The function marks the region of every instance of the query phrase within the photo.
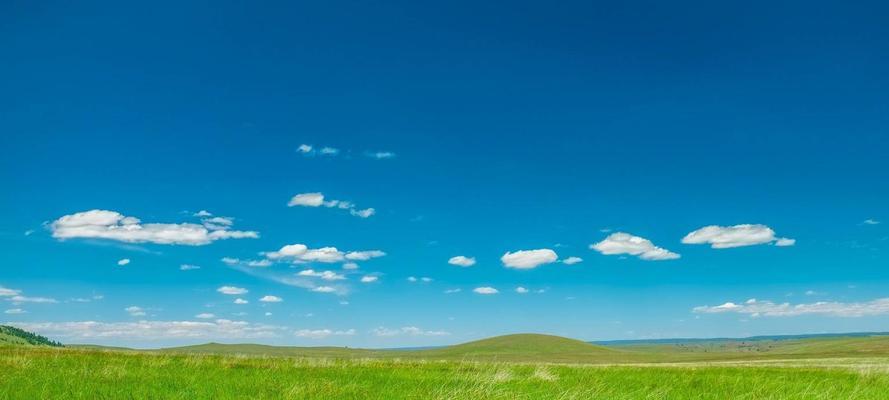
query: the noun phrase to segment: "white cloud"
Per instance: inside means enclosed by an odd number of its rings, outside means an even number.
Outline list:
[[[520,286],[515,289],[516,293],[523,294],[525,294],[529,292],[529,290],[523,287]]]
[[[211,319],[215,318],[215,315],[211,313],[202,313],[195,315],[195,318],[202,319]]]
[[[448,294],[458,293],[462,291],[462,289],[458,288],[454,288],[456,289],[448,289],[443,292],[443,293]]]
[[[345,258],[349,260],[360,261],[365,261],[370,259],[375,258],[386,256],[385,252],[378,250],[370,250],[366,251],[353,251],[346,254]]]
[[[703,227],[688,234],[682,239],[682,243],[687,244],[710,244],[713,249],[720,249],[756,245],[780,241],[780,246],[788,246],[795,242],[795,240],[786,238],[776,238],[774,230],[765,225],[759,224],[742,224],[731,226],[720,226],[714,225]]]
[[[771,317],[790,317],[804,315],[820,315],[838,317],[857,317],[883,315],[889,314],[889,298],[881,298],[869,301],[847,303],[841,302],[821,302],[794,304],[786,303],[775,303],[771,301],[759,301],[755,299],[751,299],[742,304],[728,302],[718,306],[700,306],[693,309],[694,313],[721,313],[732,312],[750,315],[756,317],[762,316]]]
[[[39,297],[28,297],[20,295],[15,295],[7,299],[9,301],[16,305],[24,303],[56,303],[58,302],[55,298]]]
[[[241,298],[237,298],[232,302],[235,304],[240,305],[249,304],[249,301],[246,300]]]
[[[272,313],[270,312],[265,312],[264,315],[267,316],[272,316]]]
[[[450,335],[450,332],[440,331],[431,331],[425,330],[412,326],[405,326],[405,327],[394,329],[390,329],[383,327],[374,328],[371,332],[375,335],[381,337],[408,336],[441,336]]]
[[[224,263],[230,266],[239,266],[239,265],[258,268],[262,268],[267,267],[272,265],[272,261],[267,259],[259,260],[241,260],[237,258],[224,257],[220,260]]]
[[[367,209],[358,210],[354,209],[350,209],[350,214],[361,218],[367,218],[375,214],[375,209],[373,208],[365,208]]]
[[[259,299],[260,302],[275,303],[279,302],[283,302],[283,299],[277,296],[271,295],[267,295]]]
[[[679,259],[680,255],[654,245],[650,240],[622,232],[618,232],[610,235],[600,242],[590,245],[590,248],[599,252],[605,255],[617,255],[626,254],[636,256],[644,260],[655,260],[653,261]]]
[[[22,292],[19,290],[6,288],[2,286],[0,286],[0,297],[10,297],[19,295]]]
[[[339,149],[331,147],[324,147],[320,149],[320,154],[333,156],[337,155],[340,151]]]
[[[199,269],[202,267],[195,265],[187,264],[183,264],[181,265],[180,266],[180,270],[184,271],[195,270]]]
[[[376,152],[368,153],[368,156],[372,158],[379,159],[388,159],[393,158],[395,157],[395,153],[386,151],[378,151],[380,152]]]
[[[314,207],[318,207],[324,204],[324,194],[317,192],[307,193],[298,194],[292,197],[288,204],[289,207],[297,206]]]
[[[249,238],[258,238],[259,234],[254,231],[236,231],[224,229],[210,230],[205,226],[189,223],[142,223],[138,218],[125,216],[115,211],[101,210],[96,209],[64,216],[54,221],[50,225],[53,237],[59,239],[88,238],[114,240],[131,243],[145,243],[185,245],[205,245],[217,240]]]
[[[346,270],[354,270],[359,268],[358,264],[357,264],[353,262],[348,262],[343,264],[342,268]]]
[[[473,257],[468,257],[460,255],[452,257],[448,260],[448,264],[454,265],[462,267],[470,267],[476,264],[476,259]]]
[[[369,275],[367,276],[363,276],[360,281],[363,283],[371,283],[379,281],[377,276],[373,276]]]
[[[478,287],[474,289],[473,288],[473,292],[484,295],[498,294],[499,292],[498,290],[492,287]]]
[[[3,312],[6,314],[13,314],[11,315],[18,314],[24,314],[28,312],[24,310],[19,308],[14,308],[12,309],[8,309]]]
[[[193,214],[193,216],[198,217],[212,217],[213,215],[213,214],[205,210],[201,210],[196,213]]]
[[[123,258],[125,259],[119,259],[121,260],[117,261],[117,265],[122,266],[124,266],[130,264],[131,260],[127,258]]]
[[[413,276],[410,276],[406,279],[410,282],[417,282],[417,278]]]
[[[420,280],[425,283],[428,283],[433,281],[433,279],[428,277],[421,277]]]
[[[331,293],[336,292],[336,289],[330,286],[320,286],[313,288],[312,291],[322,293]]]
[[[327,208],[336,208],[345,210],[349,210],[351,215],[362,218],[367,218],[375,214],[375,208],[357,209],[352,202],[340,200],[325,200],[325,196],[319,192],[313,192],[294,195],[288,203],[289,207],[299,206],[310,207],[318,207],[323,206]]]
[[[237,287],[231,286],[222,286],[217,289],[217,292],[228,295],[240,295],[248,293],[248,290],[244,288]]]
[[[134,340],[202,339],[257,339],[278,337],[283,328],[269,325],[253,324],[243,321],[234,321],[222,319],[214,321],[149,321],[127,322],[100,322],[92,321],[16,323],[17,327],[43,335],[58,338],[63,341],[91,341],[105,339]]]
[[[538,249],[536,250],[525,250],[517,251],[512,253],[507,252],[500,258],[505,267],[520,269],[532,269],[544,264],[554,263],[558,259],[558,255],[551,249]]]
[[[351,336],[356,334],[356,331],[354,329],[342,330],[318,329],[319,330],[301,329],[294,332],[294,336],[301,337],[312,339],[323,339],[332,336]]]
[[[567,265],[573,265],[582,262],[583,260],[582,258],[574,256],[572,256],[563,260],[562,263],[563,263]]]
[[[301,144],[297,149],[298,152],[305,154],[310,153],[313,151],[313,147],[311,145],[305,144]]]
[[[795,239],[785,238],[779,238],[774,242],[775,246],[781,247],[794,246],[796,242],[796,240]]]
[[[329,281],[344,280],[346,279],[344,275],[338,274],[332,271],[316,271],[312,269],[309,269],[301,271],[296,275],[300,276],[315,277],[325,280]]]
[[[305,253],[298,257],[299,260],[309,262],[333,263],[344,261],[344,254],[335,247],[323,247],[323,248],[307,250]]]
[[[146,312],[141,307],[135,306],[129,306],[124,309],[129,315],[134,317],[141,316],[145,316]]]
[[[873,219],[865,219],[867,220],[863,221],[863,224],[870,225],[877,225],[881,222]]]

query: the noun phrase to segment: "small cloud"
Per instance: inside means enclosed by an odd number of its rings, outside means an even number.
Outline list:
[[[460,255],[452,257],[448,260],[448,264],[454,265],[462,267],[470,267],[476,264],[476,259],[473,257],[468,257]]]
[[[130,306],[124,309],[130,316],[135,317],[143,316],[147,315],[145,311],[140,307],[136,306]]]
[[[283,302],[283,299],[277,296],[269,295],[267,295],[259,299],[260,302],[273,303]]]
[[[443,292],[443,293],[448,294],[458,293],[462,291],[462,289],[458,288],[454,288],[456,289],[448,289]]]
[[[654,245],[650,240],[622,232],[617,232],[610,235],[600,242],[590,245],[590,248],[599,252],[604,255],[621,255],[626,254],[636,256],[644,260],[650,260],[655,261],[679,259],[680,255]]]
[[[336,148],[330,147],[322,147],[319,152],[323,155],[334,156],[338,154],[339,154],[340,150]]]
[[[193,216],[198,217],[202,217],[200,218],[207,217],[212,217],[213,215],[213,214],[205,210],[201,210],[196,213],[193,214]]]
[[[310,145],[306,144],[301,144],[297,149],[297,151],[304,154],[308,154],[312,153],[313,149],[314,148]]]
[[[305,193],[294,195],[288,203],[289,207],[299,206],[310,207],[318,207],[324,204],[324,194],[317,192],[311,193]]]
[[[395,329],[390,329],[383,327],[379,327],[372,330],[370,332],[379,337],[411,336],[441,336],[450,335],[450,332],[440,331],[433,331],[425,330],[412,326],[408,326]]]
[[[521,294],[525,294],[529,292],[529,290],[523,287],[520,286],[515,289],[515,292]]]
[[[288,203],[288,207],[302,206],[303,207],[319,207],[323,206],[327,208],[334,208],[348,210],[351,215],[362,218],[368,218],[376,213],[375,208],[358,209],[352,202],[340,200],[326,200],[325,196],[319,192],[297,194],[293,196]]]
[[[367,251],[353,251],[345,254],[345,259],[349,260],[362,261],[366,261],[375,258],[386,256],[385,252],[378,250],[369,250]]]
[[[417,278],[413,276],[409,276],[407,279],[407,281],[412,282],[417,282]]]
[[[474,289],[473,288],[473,292],[478,294],[487,295],[498,294],[499,292],[498,290],[492,287],[479,287]]]
[[[315,277],[325,280],[329,281],[344,280],[346,279],[344,275],[338,274],[332,271],[316,271],[312,269],[309,269],[301,271],[296,275],[300,276]]]
[[[195,315],[195,318],[202,319],[211,319],[215,318],[215,315],[211,313],[202,313]]]
[[[361,210],[351,209],[350,210],[350,214],[361,218],[367,218],[375,214],[375,209],[373,208],[369,208]]]
[[[117,261],[117,265],[120,266],[124,266],[130,264],[131,260],[127,258],[125,258]]]
[[[867,219],[863,221],[863,224],[868,225],[877,225],[881,223],[882,222],[872,219]]]
[[[369,276],[364,276],[359,280],[363,283],[371,283],[379,281],[377,276],[373,276],[367,275]]]
[[[24,303],[36,303],[51,304],[58,303],[57,299],[52,298],[42,297],[29,297],[18,295],[16,295],[9,298],[8,301],[9,301],[16,305]]]
[[[332,287],[328,286],[319,286],[314,288],[313,287],[312,291],[322,293],[331,293],[336,291],[336,289]]]
[[[781,247],[794,246],[796,242],[796,240],[795,239],[785,238],[778,238],[774,243],[775,246]]]
[[[544,264],[548,264],[557,261],[558,256],[552,249],[539,249],[535,250],[522,250],[514,252],[507,252],[500,258],[505,267],[509,268],[524,269],[532,269]]]
[[[28,312],[20,308],[14,308],[12,309],[8,309],[4,311],[5,314],[9,314],[13,315],[20,314],[24,314]]]
[[[217,289],[217,292],[228,295],[240,295],[248,293],[248,290],[244,288],[237,287],[231,286],[222,286]]]
[[[21,292],[21,290],[11,289],[0,286],[0,297],[10,297],[19,295]]]
[[[32,229],[28,230],[27,229],[24,233],[24,236],[29,236],[36,232]]]
[[[272,313],[270,312],[265,312],[264,315],[267,316],[272,316]]]
[[[720,226],[714,225],[703,227],[688,234],[682,239],[682,243],[687,244],[710,244],[712,249],[721,249],[764,244],[782,240],[785,246],[793,239],[781,238],[776,238],[774,230],[765,225],[759,224],[742,224],[731,226]]]
[[[579,257],[572,256],[563,260],[562,263],[568,265],[573,265],[579,263],[583,261],[583,259]]]
[[[342,268],[346,270],[355,270],[359,268],[359,265],[353,262],[348,262],[343,264]]]
[[[356,334],[356,331],[354,329],[344,330],[340,330],[320,329],[316,330],[302,329],[294,332],[294,336],[312,339],[323,339],[332,336],[351,336]]]
[[[433,279],[428,277],[424,277],[420,278],[420,280],[425,283],[428,283],[433,281]]]
[[[188,264],[184,264],[180,265],[180,270],[183,271],[196,270],[201,268],[200,266]]]
[[[376,159],[382,160],[383,159],[390,159],[395,157],[395,153],[386,151],[378,151],[380,152],[375,152],[367,153],[369,157]]]
[[[238,298],[234,300],[233,303],[236,304],[240,305],[247,304],[250,302],[246,300],[241,298]]]

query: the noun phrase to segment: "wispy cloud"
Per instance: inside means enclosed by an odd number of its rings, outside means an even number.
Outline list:
[[[379,337],[411,336],[441,336],[450,335],[450,333],[445,331],[438,331],[424,330],[414,326],[406,326],[400,328],[392,329],[381,327],[375,328],[370,332]]]
[[[309,329],[302,329],[294,331],[294,335],[298,337],[304,338],[315,339],[323,339],[327,338],[331,336],[352,336],[356,334],[356,332],[354,329],[342,330],[320,329],[313,330]]]
[[[775,303],[771,301],[762,301],[751,299],[739,304],[731,302],[727,302],[716,306],[700,306],[693,309],[694,313],[734,313],[745,314],[757,317],[761,316],[768,317],[789,317],[805,315],[820,315],[838,317],[859,317],[889,314],[889,298],[880,298],[871,301],[846,303],[847,302],[820,302],[793,304],[789,303]]]
[[[254,339],[279,337],[284,328],[265,324],[254,324],[243,321],[234,321],[223,319],[218,319],[214,321],[149,321],[127,322],[100,322],[92,321],[13,323],[16,327],[65,341],[74,342],[82,340],[88,341],[100,339],[141,340],[151,341],[156,340],[179,339]]]
[[[288,203],[288,207],[322,207],[348,210],[351,215],[362,218],[367,218],[375,214],[376,210],[373,208],[358,209],[353,202],[347,201],[331,199],[327,199],[321,192],[311,192],[309,193],[301,193],[293,196]]]

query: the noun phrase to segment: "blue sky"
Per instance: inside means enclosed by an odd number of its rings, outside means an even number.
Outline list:
[[[382,347],[446,344],[505,333],[543,332],[590,340],[887,330],[889,319],[889,157],[889,56],[889,27],[880,19],[889,9],[878,3],[850,6],[804,2],[756,4],[565,3],[558,5],[530,2],[421,4],[347,2],[207,5],[158,2],[143,6],[96,2],[61,4],[14,2],[0,7],[0,94],[0,321],[32,329],[63,341],[152,347],[208,341]]]

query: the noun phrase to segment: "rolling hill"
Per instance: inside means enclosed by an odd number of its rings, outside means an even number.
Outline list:
[[[0,345],[34,345],[41,346],[62,347],[62,344],[48,339],[46,337],[11,326],[0,325]]]

